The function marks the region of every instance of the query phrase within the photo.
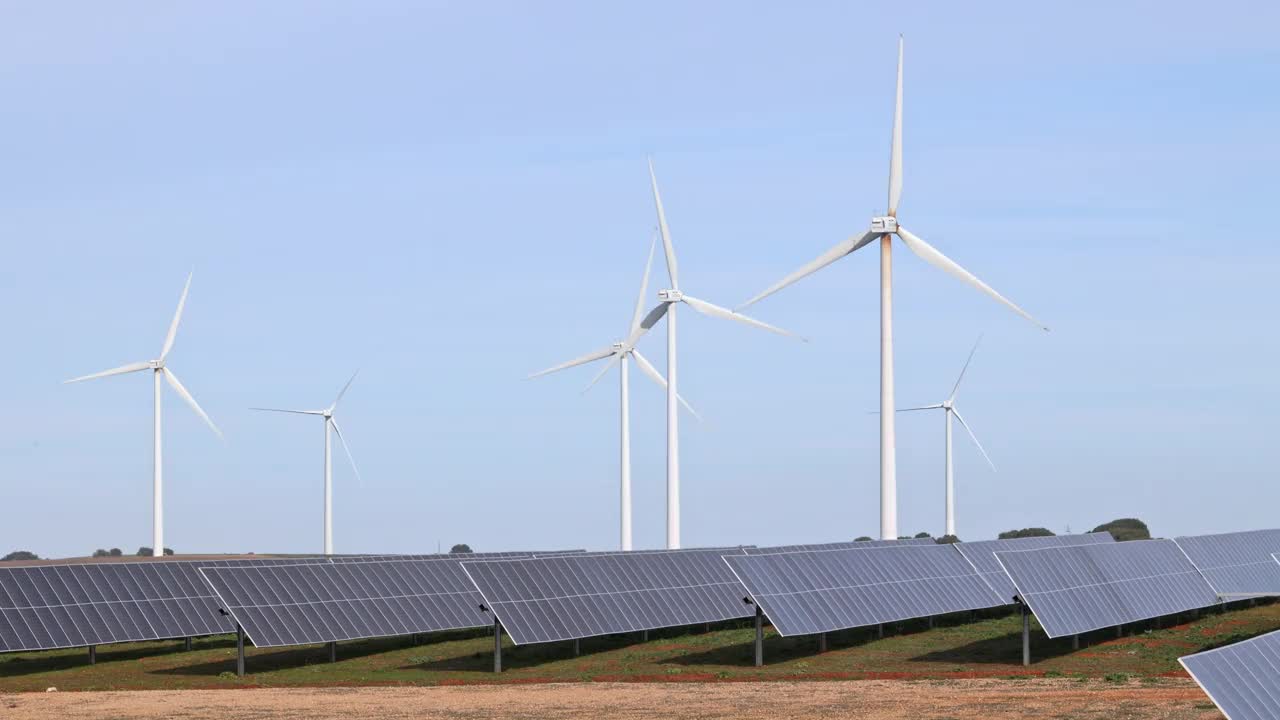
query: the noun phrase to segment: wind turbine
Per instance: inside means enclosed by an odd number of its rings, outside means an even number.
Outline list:
[[[650,362],[640,353],[635,344],[643,333],[640,327],[656,243],[656,235],[650,247],[649,255],[628,333],[627,338],[585,355],[530,375],[529,379],[539,377],[577,366],[608,358],[608,362],[593,379],[583,392],[589,391],[616,363],[620,369],[620,426],[621,430],[620,461],[620,548],[624,551],[632,550],[632,506],[629,416],[629,375],[628,360],[633,358],[642,372],[660,386],[666,389],[667,383]],[[689,412],[698,417],[692,408],[682,397],[678,399]]]
[[[667,319],[667,446],[667,548],[675,549],[681,548],[678,414],[676,304],[683,303],[706,315],[731,320],[779,334],[804,340],[787,331],[684,293],[679,288],[677,263],[651,159],[649,165],[653,196],[666,259],[667,270],[671,288],[659,291],[660,304],[649,312],[636,332],[643,334],[665,315]]]
[[[748,301],[742,307],[747,307],[879,239],[880,243],[881,357],[881,445],[880,449],[881,535],[884,540],[898,537],[897,520],[896,464],[892,321],[892,286],[891,241],[894,234],[918,257],[991,297],[1043,329],[1048,330],[1029,314],[917,236],[908,231],[898,222],[897,213],[902,190],[902,71],[903,43],[900,35],[899,43],[894,118],[892,132],[887,215],[871,219],[869,230],[851,236]]]
[[[164,557],[164,539],[162,465],[161,382],[162,377],[170,386],[221,439],[221,432],[167,365],[166,360],[173,347],[192,279],[190,272],[158,359],[133,363],[112,369],[68,380],[64,384],[148,370],[152,370],[154,394],[153,435],[154,448],[153,471],[153,556]]]
[[[325,555],[333,555],[332,528],[332,487],[331,442],[330,428],[336,433],[347,455],[353,470],[359,480],[360,475],[351,452],[339,427],[334,414],[338,405],[357,375],[358,371],[352,376],[329,407],[319,410],[300,410],[256,407],[252,410],[318,416],[324,418],[324,490],[323,513],[323,546]]]
[[[960,384],[981,340],[979,336],[948,398],[942,403],[902,409],[902,412],[938,409],[944,410],[945,420],[945,535],[956,536],[954,514],[954,494],[952,448],[952,417],[959,421],[993,470],[997,470],[991,459],[972,430],[955,407],[955,400]]]

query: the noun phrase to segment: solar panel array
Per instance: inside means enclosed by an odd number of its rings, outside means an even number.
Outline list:
[[[234,625],[218,611],[217,598],[198,572],[199,567],[255,564],[325,562],[321,559],[259,560],[170,561],[166,560],[26,566],[0,568],[0,652],[55,649],[126,642],[182,638],[234,632]]]
[[[1225,716],[1231,720],[1272,720],[1280,716],[1280,632],[1273,632],[1252,639],[1189,656],[1182,657],[1178,660]]]
[[[233,568],[204,568],[203,573],[219,599],[256,647],[271,647],[401,635],[487,626],[492,620],[478,608],[482,599],[462,569],[460,559],[439,558],[426,560],[394,560],[302,565],[275,565]]]
[[[1106,532],[1084,534],[1029,537],[957,543],[953,545],[979,572],[991,588],[1008,604],[1012,604],[1017,593],[1016,588],[995,556],[996,551],[1015,551],[1098,543],[1115,543],[1114,537]]]
[[[736,556],[724,558],[777,631],[783,636],[813,634],[907,619],[998,606],[1003,604],[970,563],[950,546],[932,544]]]
[[[1218,594],[1226,596],[1280,595],[1280,565],[1272,560],[1272,553],[1280,553],[1280,529],[1263,530],[1174,538],[1178,545]]]
[[[878,547],[914,545],[932,545],[937,543],[933,538],[910,538],[897,540],[873,540],[794,545],[767,547],[751,547],[745,549],[746,554],[751,555],[806,551],[815,551],[845,549],[866,549]]]
[[[344,563],[397,560],[439,560],[443,559],[462,560],[519,558],[532,557],[535,553],[531,551],[513,551],[511,552],[465,553],[404,554],[360,555],[354,555],[334,556],[329,559],[334,563]],[[583,551],[577,550],[554,551],[569,554]]]
[[[1117,543],[1103,543],[1012,552],[997,552],[996,556],[1016,586],[1019,597],[1027,604],[1049,637],[1060,637],[1210,606],[1218,601],[1217,595],[1175,543],[1169,540],[1146,540]]]
[[[463,568],[479,590],[486,606],[496,615],[516,645],[588,637],[750,617],[755,611],[742,601],[746,593],[720,557],[741,552],[740,548],[577,555],[483,562],[463,562]]]

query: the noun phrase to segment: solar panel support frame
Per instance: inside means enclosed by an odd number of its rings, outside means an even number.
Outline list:
[[[327,644],[328,656],[329,663],[337,663],[337,641],[332,641]]]
[[[96,665],[96,645],[89,645],[87,649],[88,649],[88,661],[89,665]]]

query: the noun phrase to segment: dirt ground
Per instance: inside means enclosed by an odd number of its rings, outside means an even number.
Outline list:
[[[28,693],[0,695],[0,717],[15,720],[42,718],[169,718],[202,719],[249,717],[259,720],[294,718],[349,720],[359,717],[453,719],[496,718],[683,718],[741,720],[785,718],[871,718],[887,720],[937,718],[960,720],[1006,718],[1207,720],[1222,717],[1192,681],[1176,679],[1121,683],[1059,679],[1002,680],[673,683],[566,683],[502,686],[223,690]]]

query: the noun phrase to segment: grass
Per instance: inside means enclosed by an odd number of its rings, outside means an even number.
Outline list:
[[[633,635],[584,639],[581,657],[573,657],[569,642],[504,648],[504,674],[492,674],[492,638],[484,630],[435,634],[415,646],[408,637],[340,643],[337,663],[329,663],[324,646],[247,651],[248,676],[236,678],[234,638],[224,637],[197,639],[191,652],[183,652],[181,642],[123,644],[98,647],[98,664],[89,667],[84,649],[0,655],[0,691],[147,689],[383,685],[441,685],[575,681],[705,682],[784,679],[945,678],[1044,676],[1117,682],[1182,674],[1176,658],[1280,628],[1280,604],[1267,604],[1198,618],[1165,619],[1165,629],[1126,626],[1130,634],[1118,639],[1111,629],[1082,637],[1080,650],[1072,652],[1070,638],[1051,640],[1036,630],[1032,637],[1032,666],[1021,667],[1020,619],[1016,614],[989,615],[970,622],[967,614],[939,618],[931,631],[923,620],[887,625],[883,640],[867,628],[829,634],[828,652],[819,654],[813,637],[782,638],[769,631],[765,643],[765,667],[752,666],[753,629],[746,623],[721,624],[704,633],[700,628],[651,632],[648,643]]]

